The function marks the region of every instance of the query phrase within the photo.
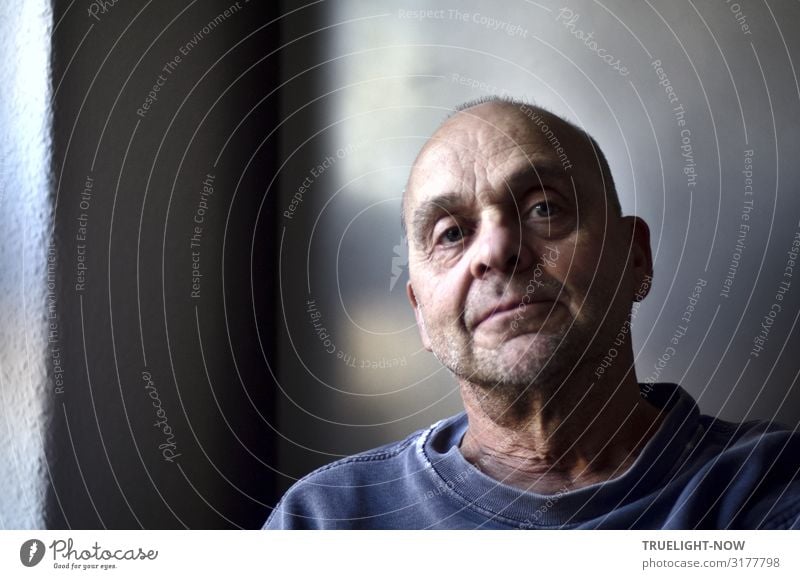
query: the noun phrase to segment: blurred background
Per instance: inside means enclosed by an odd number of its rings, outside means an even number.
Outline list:
[[[771,1],[507,2],[335,1],[297,2],[27,0],[0,4],[0,134],[0,204],[6,223],[0,230],[0,525],[4,528],[258,528],[290,484],[325,462],[398,439],[462,409],[456,383],[422,347],[405,294],[407,252],[399,221],[400,194],[417,150],[455,104],[494,93],[528,99],[583,127],[597,139],[609,159],[625,213],[641,215],[650,224],[655,265],[654,289],[636,312],[633,335],[639,381],[677,381],[697,398],[702,411],[732,420],[775,419],[795,428],[800,423],[797,252],[800,247],[800,90],[796,69],[800,5]]]

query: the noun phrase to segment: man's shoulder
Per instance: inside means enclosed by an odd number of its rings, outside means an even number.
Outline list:
[[[793,473],[800,467],[800,430],[790,428],[784,424],[768,420],[753,420],[737,422],[704,415],[700,417],[700,427],[692,444],[705,448],[708,460],[715,462],[727,458],[740,463],[746,461],[750,468],[774,468],[779,465],[785,468],[794,465]]]
[[[795,521],[800,522],[800,432],[778,422],[763,420],[736,422],[704,416],[700,420],[707,427],[699,432],[698,446],[706,446],[707,452],[703,460],[703,465],[693,478],[701,486],[707,487],[710,509],[724,511],[732,518],[723,525],[730,528],[783,528]]]
[[[726,447],[736,447],[744,445],[764,444],[767,440],[771,443],[779,440],[789,444],[795,444],[800,443],[800,431],[793,429],[782,423],[771,420],[750,420],[738,422],[702,414],[700,421],[709,436],[714,440],[724,443]]]
[[[317,468],[294,483],[283,496],[270,515],[264,528],[296,528],[315,519],[338,516],[352,516],[355,502],[366,503],[387,496],[395,496],[413,483],[414,478],[426,466],[421,447],[432,433],[442,425],[456,419],[460,414],[415,431],[402,439],[342,458]]]
[[[298,486],[309,482],[323,484],[327,481],[341,482],[342,477],[354,482],[358,479],[371,476],[375,470],[374,465],[380,465],[385,468],[391,468],[391,464],[407,452],[413,452],[414,447],[435,425],[417,430],[400,440],[392,442],[333,461],[316,469],[297,481],[290,490]]]

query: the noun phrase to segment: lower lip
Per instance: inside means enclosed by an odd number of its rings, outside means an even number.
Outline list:
[[[521,323],[532,318],[541,318],[545,319],[555,311],[557,304],[552,301],[541,301],[514,308],[497,312],[484,319],[476,328],[506,330],[508,325],[515,321]]]

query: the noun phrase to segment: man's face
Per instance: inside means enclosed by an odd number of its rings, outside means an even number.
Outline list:
[[[480,105],[454,116],[436,133],[420,155],[409,179],[405,211],[409,234],[409,295],[424,343],[456,376],[485,388],[499,388],[514,398],[531,386],[549,384],[567,377],[576,364],[593,364],[604,356],[625,319],[642,278],[650,271],[649,239],[645,222],[632,217],[619,218],[606,203],[600,167],[588,141],[556,118],[545,119],[565,150],[572,168],[567,170],[545,134],[513,105],[492,103]]]

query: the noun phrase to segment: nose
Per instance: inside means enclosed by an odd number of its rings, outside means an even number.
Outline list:
[[[518,271],[524,271],[532,265],[532,254],[526,243],[518,219],[509,221],[497,216],[490,219],[484,220],[480,227],[473,247],[474,253],[470,262],[470,272],[477,279],[482,279],[493,273],[509,276]]]

